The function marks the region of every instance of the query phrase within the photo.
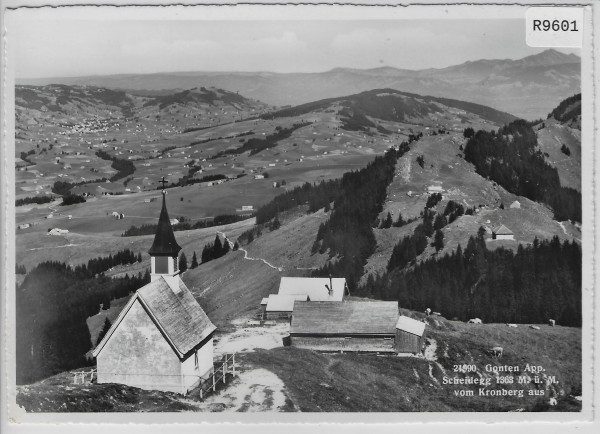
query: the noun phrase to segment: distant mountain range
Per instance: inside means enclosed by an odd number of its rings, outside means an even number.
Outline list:
[[[90,85],[122,90],[145,95],[166,94],[199,86],[223,88],[271,104],[280,106],[301,104],[325,98],[343,96],[373,89],[390,88],[427,95],[457,99],[485,105],[527,119],[545,117],[555,106],[556,102],[580,92],[581,63],[579,57],[573,54],[566,54],[550,49],[540,53],[516,60],[507,59],[471,61],[458,65],[440,69],[410,70],[385,67],[364,70],[344,68],[337,68],[326,72],[312,73],[228,72],[175,72],[148,74],[126,74],[105,76],[63,77],[17,80],[18,84],[44,85],[49,84]]]

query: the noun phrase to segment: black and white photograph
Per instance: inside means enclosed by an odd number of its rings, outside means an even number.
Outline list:
[[[246,5],[112,8],[103,6],[27,7],[3,2],[4,51],[3,114],[3,286],[6,326],[4,357],[9,413],[14,420],[85,414],[164,413],[162,420],[175,424],[180,416],[245,421],[244,415],[269,413],[274,421],[299,420],[300,414],[349,415],[389,414],[396,423],[409,413],[417,422],[458,412],[473,415],[521,413],[528,420],[584,420],[593,405],[594,298],[594,102],[594,70],[590,23],[598,4],[558,8],[555,20],[529,6],[459,5],[408,7]],[[558,35],[546,45],[530,42],[551,33]]]

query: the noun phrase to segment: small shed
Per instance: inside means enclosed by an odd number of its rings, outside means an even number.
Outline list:
[[[520,201],[516,200],[510,205],[510,208],[515,209],[520,209],[521,207]]]
[[[305,295],[286,295],[272,294],[268,297],[265,309],[266,319],[270,320],[283,319],[288,319],[291,317],[294,307],[295,300],[302,301],[307,301],[309,298]]]
[[[496,240],[514,240],[514,233],[508,228],[504,225],[500,225],[492,231],[492,238]]]
[[[420,353],[424,345],[425,333],[425,323],[406,316],[400,316],[396,324],[395,348],[397,353],[412,353],[416,354]]]

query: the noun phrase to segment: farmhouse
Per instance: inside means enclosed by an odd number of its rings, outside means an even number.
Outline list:
[[[520,209],[521,207],[520,201],[516,200],[510,205],[510,208],[515,209]]]
[[[179,276],[178,255],[181,248],[176,242],[165,204],[165,191],[158,225],[153,244],[148,252],[151,257],[151,282],[135,292],[105,336],[92,353],[97,362],[97,383],[119,383],[141,388],[186,393],[213,372],[213,334],[216,329]]]
[[[443,186],[435,185],[431,185],[427,187],[427,193],[431,194],[434,193],[441,193],[444,191],[442,187]]]
[[[282,277],[280,283],[278,294],[272,294],[267,298],[267,302],[265,306],[266,319],[286,319],[291,317],[294,307],[294,301],[301,301],[342,302],[346,288],[346,282],[345,278],[315,278],[293,277]]]
[[[18,229],[22,230],[25,229],[30,228],[31,225],[28,223],[23,223],[18,226]]]
[[[500,225],[499,227],[495,228],[492,232],[492,239],[499,240],[514,240],[514,233],[504,225]]]
[[[324,351],[378,352],[391,353],[396,352],[395,344],[396,328],[399,317],[397,302],[352,302],[348,301],[337,303],[295,301],[291,324],[290,333],[291,345],[302,348]]]

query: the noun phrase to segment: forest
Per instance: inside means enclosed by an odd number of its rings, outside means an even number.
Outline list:
[[[572,119],[577,116],[581,116],[581,94],[576,94],[562,101],[552,112],[548,114],[548,118],[553,117],[557,120],[561,122],[566,122]],[[578,102],[580,104],[573,105]]]
[[[20,206],[30,204],[41,204],[48,203],[54,200],[53,196],[40,195],[40,196],[20,198],[15,201],[15,206]]]
[[[382,210],[386,196],[387,188],[393,179],[397,159],[409,150],[408,142],[403,142],[398,149],[392,148],[387,151],[384,156],[378,156],[362,170],[345,173],[340,182],[340,189],[335,199],[332,212],[328,221],[320,225],[313,248],[314,252],[329,252],[330,261],[320,269],[313,271],[313,276],[323,276],[334,275],[345,276],[351,293],[355,288],[363,273],[363,269],[367,259],[374,251],[376,243],[373,231],[373,226]]]
[[[370,277],[366,285],[360,288],[359,294],[386,300],[398,300],[399,307],[423,311],[428,307],[448,318],[464,321],[477,317],[485,322],[544,323],[553,318],[559,325],[581,327],[582,250],[576,242],[566,241],[561,243],[558,237],[541,241],[535,239],[532,245],[526,246],[520,244],[516,252],[502,248],[487,250],[484,238],[485,229],[481,228],[476,236],[471,236],[464,251],[460,245],[452,254],[446,254],[441,259],[432,258],[406,269],[397,268],[382,276]]]
[[[49,261],[40,264],[28,273],[23,282],[16,290],[16,384],[27,384],[60,372],[89,364],[85,357],[86,352],[93,348],[86,320],[90,316],[97,314],[101,308],[107,308],[111,300],[126,296],[150,281],[149,272],[131,277],[111,278],[95,273],[120,260],[127,261],[139,257],[130,253],[122,252],[105,260],[101,258],[93,259],[84,266],[73,267],[60,262]]]
[[[517,120],[501,128],[497,133],[485,131],[478,131],[469,139],[464,149],[464,158],[475,165],[477,173],[496,182],[512,193],[546,204],[553,210],[555,219],[559,221],[569,220],[581,222],[582,214],[582,208],[581,195],[577,190],[561,186],[557,170],[546,162],[543,154],[537,148],[537,139],[536,134],[528,122],[521,120]]]
[[[276,127],[275,133],[269,135],[264,138],[251,138],[244,142],[242,146],[238,148],[225,150],[214,155],[210,158],[217,158],[226,155],[238,155],[249,151],[250,155],[254,155],[262,151],[276,146],[279,141],[289,138],[294,131],[300,128],[310,125],[310,122],[301,122],[299,123],[294,123],[291,127],[287,128]]]

